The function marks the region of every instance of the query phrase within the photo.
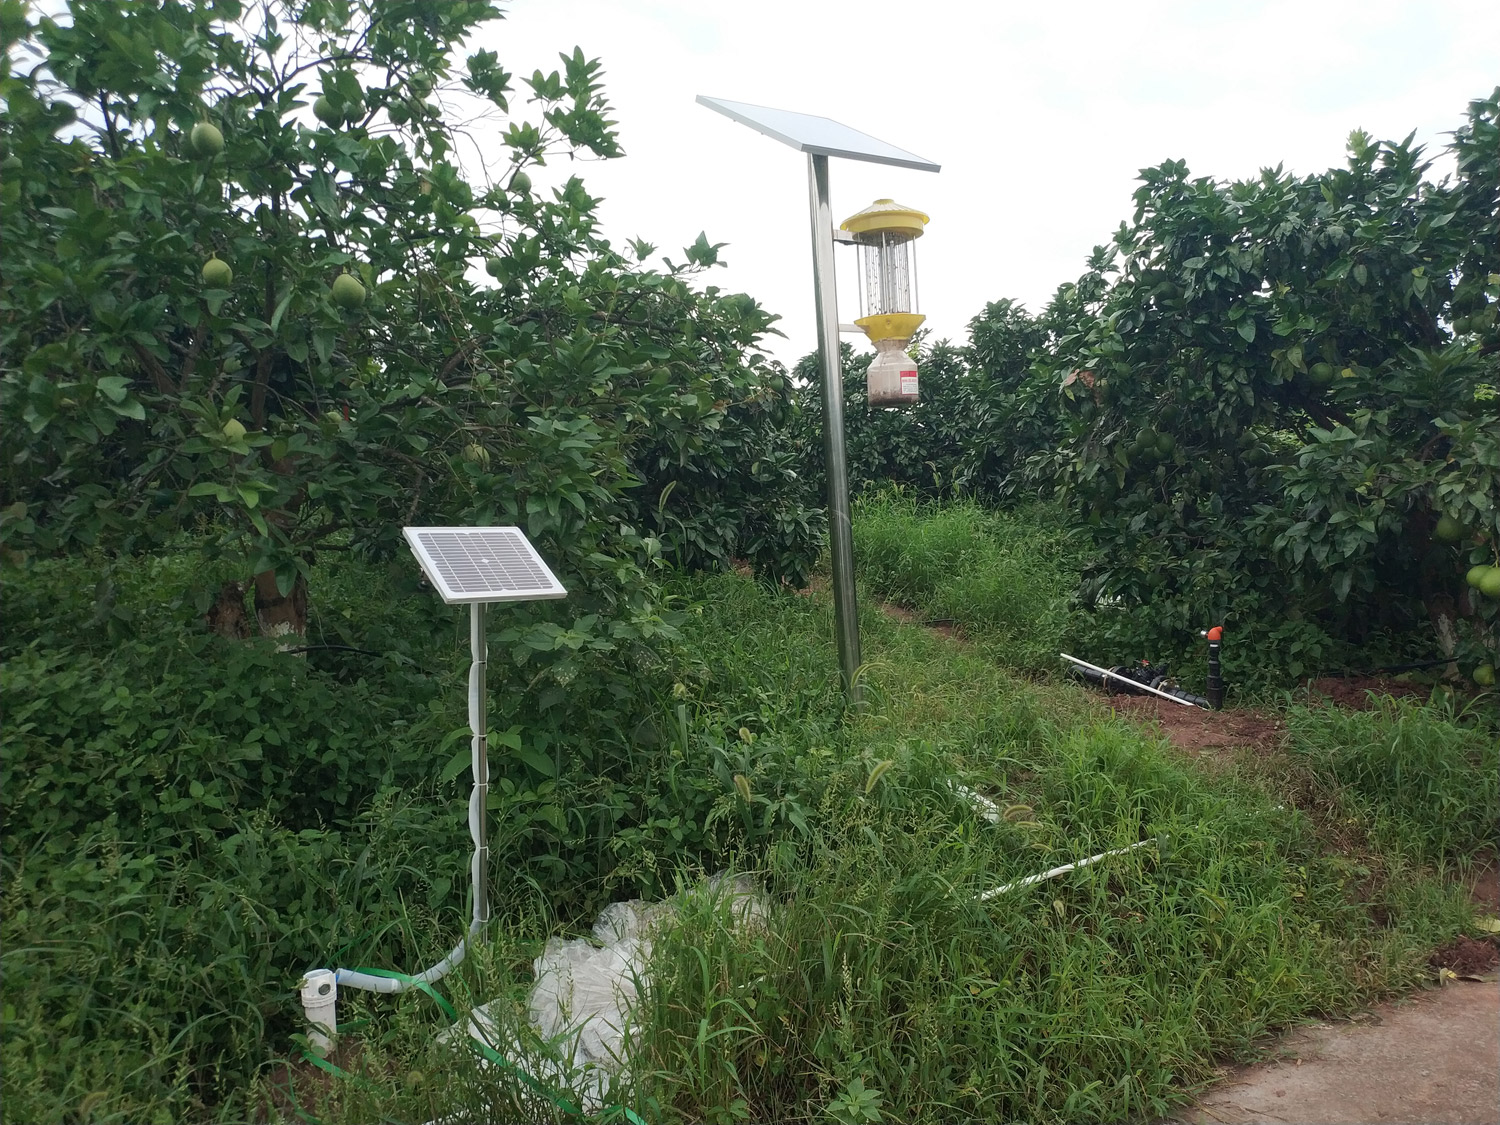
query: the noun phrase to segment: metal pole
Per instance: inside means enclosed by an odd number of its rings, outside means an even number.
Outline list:
[[[490,919],[490,906],[488,900],[488,878],[487,803],[489,766],[487,752],[487,647],[485,603],[477,602],[471,606],[471,655],[470,690],[471,758],[474,786],[471,802],[471,833],[475,850],[472,877],[474,894],[473,919],[476,926],[487,924]]]
[[[818,343],[821,372],[825,459],[828,493],[828,512],[835,624],[843,685],[848,705],[858,707],[863,700],[857,674],[861,661],[854,569],[843,412],[841,356],[839,343],[833,232],[829,194],[828,157],[809,153],[810,206]]]

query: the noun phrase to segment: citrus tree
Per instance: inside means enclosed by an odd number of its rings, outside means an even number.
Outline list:
[[[1049,310],[1058,345],[1045,368],[1070,413],[1069,433],[1056,452],[1032,461],[1033,478],[1059,483],[1076,504],[1081,526],[1098,550],[1089,596],[1119,608],[1105,642],[1174,652],[1200,626],[1230,619],[1247,643],[1271,645],[1294,677],[1348,657],[1343,645],[1375,646],[1430,621],[1445,652],[1474,668],[1492,661],[1494,604],[1466,591],[1465,570],[1494,557],[1500,533],[1500,420],[1495,394],[1500,336],[1496,331],[1497,95],[1471,105],[1468,123],[1453,136],[1457,175],[1434,185],[1419,147],[1351,135],[1348,166],[1305,178],[1274,169],[1241,184],[1192,177],[1180,161],[1145,170],[1134,217]]]
[[[476,27],[499,16],[491,2],[165,0],[73,3],[64,17],[36,19],[6,0],[0,98],[0,375],[6,558],[92,547],[128,552],[173,546],[201,552],[211,619],[225,633],[244,632],[246,586],[262,633],[300,635],[307,626],[307,576],[321,551],[390,551],[403,523],[517,522],[536,540],[573,591],[566,605],[517,611],[517,658],[548,653],[565,662],[661,631],[650,573],[656,559],[700,535],[698,561],[747,552],[804,569],[816,546],[785,473],[764,479],[717,452],[721,477],[732,478],[735,513],[676,510],[694,490],[674,489],[674,466],[726,445],[762,442],[756,411],[786,395],[783,381],[753,347],[773,319],[748,298],[695,288],[690,277],[714,264],[718,250],[701,238],[681,265],[647,266],[648,244],[615,247],[597,231],[596,202],[576,176],[545,192],[531,174],[561,157],[621,154],[597,62],[574,50],[556,71],[516,81],[492,51],[465,47]],[[779,489],[793,517],[770,534],[757,524],[761,492]]]
[[[1016,471],[1029,455],[1052,444],[1059,420],[1058,404],[1049,384],[1032,373],[1031,362],[1047,341],[1044,327],[1019,304],[1008,299],[991,303],[969,323],[970,344],[963,348],[944,341],[932,345],[920,333],[911,349],[920,366],[920,396],[916,403],[896,409],[869,409],[865,375],[872,355],[842,346],[847,455],[850,486],[854,493],[895,486],[932,499],[972,496],[995,500],[1012,499],[1021,481]],[[808,460],[822,472],[822,405],[816,354],[801,359],[795,371],[802,409],[794,424]]]

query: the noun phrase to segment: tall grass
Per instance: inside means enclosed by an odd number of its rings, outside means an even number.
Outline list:
[[[460,1010],[490,1001],[522,1067],[544,1072],[549,1049],[524,1028],[531,962],[548,936],[589,922],[600,897],[655,893],[723,867],[752,874],[768,889],[767,924],[738,925],[723,901],[693,897],[658,941],[628,1069],[611,1093],[653,1121],[1122,1120],[1161,1112],[1260,1034],[1305,1014],[1337,1012],[1419,979],[1424,952],[1466,923],[1463,901],[1409,864],[1387,863],[1402,924],[1382,925],[1359,899],[1360,873],[1346,858],[1324,853],[1315,821],[1233,772],[1205,779],[1135,727],[1104,719],[1069,686],[1022,681],[998,668],[986,644],[957,645],[867,606],[862,619],[869,708],[853,715],[842,706],[828,599],[773,591],[732,575],[677,584],[686,642],[620,755],[629,773],[588,772],[605,757],[525,767],[496,751],[496,923],[486,944],[441,986]],[[457,794],[439,785],[376,794],[343,823],[289,829],[261,810],[226,809],[223,823],[169,838],[106,819],[92,832],[7,843],[4,872],[4,1096],[8,1119],[131,1121],[560,1119],[565,1113],[515,1074],[438,1038],[448,1022],[424,996],[345,997],[340,1063],[360,1081],[333,1080],[298,1060],[295,982],[302,969],[331,960],[407,968],[432,961],[461,929],[466,848]],[[1144,841],[1153,843],[1062,877],[982,901],[984,891],[1071,860]],[[536,841],[563,818],[591,839],[567,852]],[[1005,812],[994,824],[955,792],[957,784],[986,795]],[[600,873],[582,890],[576,853],[588,851]],[[1383,790],[1350,774],[1350,793]]]
[[[953,623],[1007,667],[1024,670],[1054,667],[1068,620],[1068,601],[1077,584],[1077,564],[1060,521],[1053,521],[1044,508],[996,512],[970,502],[932,506],[900,492],[884,492],[860,499],[854,513],[854,537],[859,583],[876,596],[917,611],[926,620]]]
[[[1334,798],[1348,812],[1365,819],[1386,848],[1428,863],[1465,858],[1481,848],[1500,844],[1500,722],[1483,714],[1459,715],[1449,703],[1422,704],[1385,697],[1375,709],[1351,712],[1328,707],[1296,707],[1289,714],[1290,749],[1293,758],[1334,784]]]
[[[1217,1058],[1245,1050],[1259,1036],[1304,1014],[1338,1012],[1418,978],[1426,949],[1466,921],[1463,901],[1408,867],[1394,866],[1408,908],[1403,927],[1379,925],[1356,895],[1359,873],[1340,857],[1322,854],[1312,820],[1248,780],[1196,774],[1135,727],[1098,719],[1068,694],[1016,683],[975,652],[871,613],[863,624],[873,709],[858,720],[823,725],[806,742],[762,708],[758,745],[776,746],[747,779],[756,793],[786,758],[821,761],[816,784],[790,790],[809,809],[808,831],[748,842],[743,861],[766,881],[772,900],[765,926],[736,924],[726,902],[702,902],[658,943],[636,1043],[637,1103],[656,1107],[662,1120],[781,1121],[1124,1120],[1160,1114],[1209,1076]],[[708,584],[694,639],[712,681],[718,652],[759,660],[758,699],[803,699],[809,676],[825,698],[833,659],[826,602],[765,593],[729,580]],[[1159,843],[982,903],[980,893],[1035,871],[1145,839]],[[953,794],[954,780],[992,797],[1009,815],[993,825]]]

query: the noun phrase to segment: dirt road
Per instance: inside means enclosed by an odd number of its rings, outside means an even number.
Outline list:
[[[1170,1119],[1181,1125],[1247,1125],[1252,1122],[1293,1123],[1300,1125],[1366,1125],[1370,1123],[1432,1123],[1436,1125],[1496,1125],[1500,1120],[1500,981],[1458,982],[1381,1006],[1349,1022],[1300,1028],[1276,1046],[1277,1061],[1235,1069],[1191,1109]]]

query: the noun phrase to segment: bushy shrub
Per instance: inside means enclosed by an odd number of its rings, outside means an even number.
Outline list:
[[[1026,472],[1040,490],[1060,487],[1081,535],[1095,549],[1081,599],[1117,641],[1161,654],[1208,624],[1223,624],[1258,653],[1261,683],[1334,668],[1369,667],[1401,645],[1453,654],[1464,671],[1495,661],[1497,604],[1464,588],[1467,567],[1495,560],[1500,537],[1500,431],[1497,427],[1496,210],[1499,92],[1475,102],[1449,148],[1459,168],[1452,181],[1432,183],[1423,153],[1409,142],[1377,143],[1358,130],[1350,137],[1348,166],[1304,178],[1273,170],[1239,184],[1192,177],[1180,161],[1144,170],[1134,220],[1094,253],[1086,276],[1061,290],[1044,317],[1056,343],[1040,365],[1069,416],[1062,441],[1032,459]]]

